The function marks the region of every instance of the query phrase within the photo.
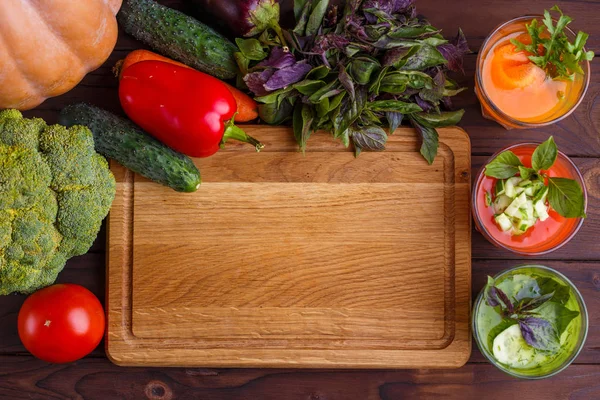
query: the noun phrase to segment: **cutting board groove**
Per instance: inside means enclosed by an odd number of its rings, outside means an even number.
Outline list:
[[[419,155],[414,130],[400,128],[389,140],[386,152],[364,153],[355,159],[350,151],[324,134],[313,135],[306,156],[298,152],[289,128],[253,126],[246,130],[267,145],[261,153],[255,155],[247,145],[231,144],[211,158],[195,160],[203,175],[203,186],[194,194],[181,194],[155,184],[113,163],[118,192],[109,217],[107,276],[107,354],[119,365],[161,365],[165,366],[379,368],[459,367],[469,358],[471,342],[469,333],[470,291],[470,220],[469,216],[470,146],[466,133],[458,128],[440,129],[440,150],[431,167]]]

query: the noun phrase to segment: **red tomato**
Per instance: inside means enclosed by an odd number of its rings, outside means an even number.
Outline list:
[[[45,361],[56,363],[65,363],[74,361],[83,357],[95,349],[102,339],[105,328],[105,318],[103,308],[97,297],[87,289],[79,285],[73,284],[56,284],[40,290],[29,296],[22,305],[18,317],[18,330],[20,338],[25,348],[35,356]]]

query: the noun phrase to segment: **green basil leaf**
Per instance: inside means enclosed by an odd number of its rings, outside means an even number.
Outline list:
[[[371,76],[376,70],[380,68],[380,65],[378,61],[372,58],[368,57],[359,57],[352,60],[350,64],[349,70],[350,74],[355,81],[360,85],[365,85],[369,83]]]
[[[494,340],[498,335],[511,326],[519,323],[515,320],[511,319],[503,319],[500,323],[495,326],[489,331],[487,340],[489,349],[492,349]]]
[[[561,304],[554,301],[551,301],[546,303],[538,309],[538,314],[543,318],[550,321],[555,321],[555,325],[554,327],[559,338],[568,327],[568,326],[573,319],[579,316],[579,312],[570,310],[565,306]]]
[[[377,112],[398,112],[404,114],[418,113],[418,112],[422,111],[421,107],[415,103],[410,103],[397,100],[380,100],[376,101],[370,102],[367,105],[367,109]]]
[[[309,101],[314,104],[321,102],[325,98],[332,97],[338,94],[343,90],[338,87],[338,80],[334,80],[328,84],[327,84],[315,92],[309,97]]]
[[[356,45],[350,44],[345,49],[345,53],[347,57],[351,58],[355,55],[361,51],[361,49],[360,47]]]
[[[329,0],[316,0],[312,6],[312,10],[309,17],[306,25],[305,34],[307,36],[313,36],[317,34],[321,25],[329,4]]]
[[[385,145],[387,141],[387,135],[381,127],[377,126],[357,127],[350,127],[350,135],[356,148],[362,150],[377,151],[381,151],[385,150]]]
[[[263,96],[255,97],[254,100],[261,103],[265,103],[265,104],[277,102],[280,96],[292,91],[294,87],[290,86],[289,87],[282,89],[277,90],[273,92]]]
[[[370,110],[365,108],[361,114],[359,119],[361,123],[360,122],[360,126],[365,126],[374,125],[381,126],[382,124],[381,118],[376,114]]]
[[[399,71],[408,77],[408,86],[414,89],[421,89],[426,88],[430,89],[433,88],[434,83],[432,78],[428,75],[420,71]]]
[[[552,177],[548,179],[549,184],[548,185],[549,188],[548,199],[550,206],[562,216],[566,218],[571,218],[586,217],[585,208],[585,202],[583,192],[581,187],[577,181],[570,179]]]
[[[314,68],[307,74],[305,78],[308,79],[316,80],[320,80],[324,79],[328,75],[331,70],[325,65],[321,65],[319,66]]]
[[[448,42],[448,40],[447,40],[442,37],[438,37],[434,36],[435,37],[431,37],[421,40],[422,43],[425,43],[430,45],[434,47],[437,47],[443,44],[449,43]]]
[[[309,1],[307,0],[294,0],[293,5],[294,15],[296,19],[297,20],[298,20],[302,13],[306,5]]]
[[[293,109],[293,105],[289,101],[285,101],[279,107],[276,102],[265,104],[259,104],[258,108],[259,114],[260,119],[265,122],[269,124],[275,125],[279,125],[291,118]]]
[[[410,39],[394,38],[391,37],[386,34],[382,36],[376,41],[371,43],[371,46],[380,49],[384,49],[389,50],[398,47],[405,47],[420,46],[420,43],[418,41]]]
[[[432,164],[437,154],[439,143],[439,139],[437,131],[433,128],[427,127],[420,124],[412,118],[410,118],[412,124],[419,134],[421,138],[422,142],[420,152],[430,165]]]
[[[542,170],[547,170],[551,168],[554,164],[556,160],[558,153],[557,147],[552,136],[544,142],[539,145],[535,150],[532,156],[532,168],[537,171]]]
[[[520,160],[513,152],[509,151],[505,151],[500,154],[485,167],[485,175],[491,177],[499,179],[506,179],[515,176],[519,171],[519,166],[523,166]]]
[[[294,89],[295,89],[302,94],[309,96],[313,94],[318,90],[327,84],[321,80],[316,80],[306,79],[304,80],[292,85]]]
[[[293,119],[293,129],[295,138],[300,147],[301,151],[305,153],[307,141],[312,132],[312,125],[314,118],[312,109],[310,105],[298,102],[294,108]]]
[[[248,70],[250,61],[242,52],[235,52],[234,54],[234,58],[237,64],[242,76],[248,74]]]
[[[300,36],[306,36],[306,26],[310,15],[311,7],[312,2],[307,0],[294,0],[294,9],[295,19],[297,23],[293,30],[293,32]]]
[[[244,56],[250,60],[259,61],[263,60],[267,57],[267,53],[263,49],[262,44],[256,39],[248,39],[236,38],[235,40],[237,45]]]
[[[459,110],[455,111],[443,112],[437,113],[433,112],[429,113],[421,112],[414,115],[413,117],[421,124],[428,127],[435,128],[451,126],[457,125],[460,121],[464,113],[464,110]]]
[[[551,278],[545,277],[540,277],[533,281],[537,284],[538,292],[539,294],[543,294],[554,293],[552,300],[553,301],[564,305],[569,300],[570,296],[570,290],[568,286],[562,284]]]
[[[447,61],[437,48],[428,44],[423,44],[420,48],[415,54],[408,58],[407,62],[401,69],[408,70],[423,70],[427,68],[432,67],[439,65],[443,65],[447,63]]]
[[[422,37],[425,35],[433,35],[437,33],[441,32],[441,30],[437,29],[430,25],[424,25],[422,26],[401,26],[394,29],[388,33],[388,37],[395,39],[413,39]]]
[[[529,179],[533,176],[536,175],[536,170],[534,170],[534,169],[522,166],[518,166],[520,177],[525,180]]]
[[[363,86],[356,89],[354,102],[348,98],[344,98],[337,109],[333,113],[334,138],[339,138],[344,135],[348,135],[347,130],[358,118],[364,109],[366,101],[366,92]]]
[[[332,111],[338,107],[345,96],[347,92],[345,90],[334,97],[330,100],[329,111]]]
[[[382,68],[377,77],[374,79],[369,88],[369,93],[373,93],[377,96],[379,96],[381,83],[383,79],[386,75],[388,70],[389,70],[389,67],[385,67],[383,68]]]
[[[406,74],[391,72],[381,79],[379,91],[382,92],[394,94],[401,94],[405,92],[409,81],[409,77]]]
[[[324,117],[329,111],[330,106],[330,102],[328,97],[324,97],[320,102],[315,105],[315,109],[317,113],[317,116],[320,118]]]

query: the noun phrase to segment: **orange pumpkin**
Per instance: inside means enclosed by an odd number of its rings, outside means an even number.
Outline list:
[[[0,108],[30,109],[42,103],[45,99],[63,94],[79,83],[87,73],[96,69],[104,63],[114,48],[117,38],[117,24],[115,16],[123,0],[0,0]]]

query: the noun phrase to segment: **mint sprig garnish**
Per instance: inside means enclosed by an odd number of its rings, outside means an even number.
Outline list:
[[[558,150],[555,142],[552,136],[549,139],[539,145],[535,150],[532,156],[532,169],[523,165],[518,157],[512,151],[506,151],[501,153],[489,163],[485,166],[485,176],[492,177],[498,179],[507,179],[518,174],[524,179],[529,179],[536,175],[548,180],[548,202],[553,209],[560,215],[566,218],[585,218],[585,200],[582,187],[578,182],[572,179],[559,177],[550,177],[547,172],[555,164],[558,154]]]
[[[533,19],[526,27],[528,33],[531,38],[531,44],[525,44],[515,39],[511,39],[511,43],[520,51],[525,51],[532,54],[527,58],[539,67],[545,70],[548,75],[554,79],[573,80],[576,74],[585,74],[580,64],[584,61],[591,61],[594,56],[594,51],[584,51],[584,47],[589,35],[579,30],[574,42],[570,41],[565,32],[567,25],[572,22],[572,18],[564,14],[556,4],[549,10],[544,10],[544,16],[541,26],[537,19]],[[559,17],[555,25],[549,11],[555,11],[559,13]]]
[[[564,294],[568,294],[568,287],[552,281],[551,285],[538,286],[538,281],[533,281],[535,288],[528,292],[534,297],[523,297],[512,302],[507,294],[495,285],[495,280],[488,275],[488,282],[485,289],[485,300],[487,305],[494,308],[503,318],[497,329],[492,329],[490,333],[496,335],[513,324],[518,324],[524,339],[531,347],[547,351],[556,351],[560,345],[560,337],[567,327],[571,320],[578,316],[579,312],[570,310],[562,304]],[[550,292],[544,292],[549,288],[554,289]],[[491,336],[489,342],[494,341]]]

